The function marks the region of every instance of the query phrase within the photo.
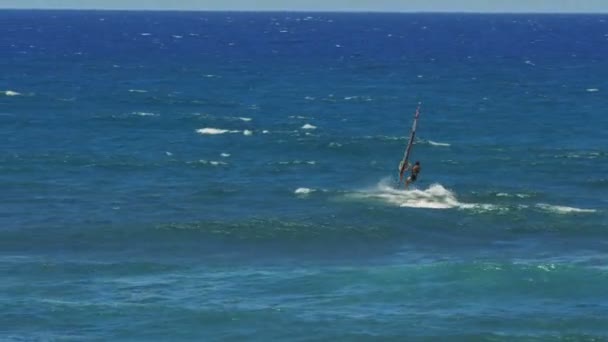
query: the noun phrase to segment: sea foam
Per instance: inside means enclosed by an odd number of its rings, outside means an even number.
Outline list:
[[[435,209],[448,209],[452,208],[463,209],[468,209],[480,212],[493,211],[505,209],[492,204],[470,203],[463,203],[458,200],[455,193],[447,189],[441,184],[435,183],[424,189],[418,189],[413,186],[408,190],[402,188],[398,189],[391,185],[391,180],[387,178],[381,181],[373,188],[349,194],[346,196],[361,199],[371,199],[380,200],[388,204],[401,207]]]

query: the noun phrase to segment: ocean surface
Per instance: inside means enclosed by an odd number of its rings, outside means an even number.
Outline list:
[[[0,19],[0,341],[224,341],[337,341],[384,340],[407,341],[589,341],[608,340],[608,15],[394,14],[50,11],[3,11]],[[416,104],[423,103],[412,158],[423,165],[419,180],[407,191],[397,181],[397,169],[406,144]]]

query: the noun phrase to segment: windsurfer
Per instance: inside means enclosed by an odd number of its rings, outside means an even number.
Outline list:
[[[410,176],[406,179],[405,186],[406,190],[408,188],[409,184],[415,181],[416,181],[417,177],[420,172],[421,169],[419,161],[416,161],[413,167],[412,167]]]

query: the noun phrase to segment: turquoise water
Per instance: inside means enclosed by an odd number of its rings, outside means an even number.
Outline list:
[[[0,161],[0,338],[4,340],[453,340],[599,340],[608,339],[608,214],[607,83],[608,17],[596,15],[456,15],[418,14],[98,12],[0,11],[3,25],[0,89],[0,136],[4,137]],[[395,180],[417,102],[423,103],[413,156],[423,164],[419,179],[407,192]]]

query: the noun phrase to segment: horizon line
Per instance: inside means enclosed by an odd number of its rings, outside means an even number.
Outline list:
[[[263,9],[259,10],[255,9],[177,9],[168,9],[148,8],[144,9],[128,8],[75,8],[71,7],[61,8],[28,8],[0,7],[0,11],[8,10],[9,11],[84,11],[99,12],[103,11],[114,12],[211,12],[244,13],[353,13],[362,14],[366,13],[387,14],[491,14],[551,14],[574,15],[607,15],[608,11],[592,12],[580,12],[540,11],[483,11],[465,10],[461,11],[445,10],[399,10],[393,11],[368,9],[341,10],[337,9],[333,10],[305,9]]]

